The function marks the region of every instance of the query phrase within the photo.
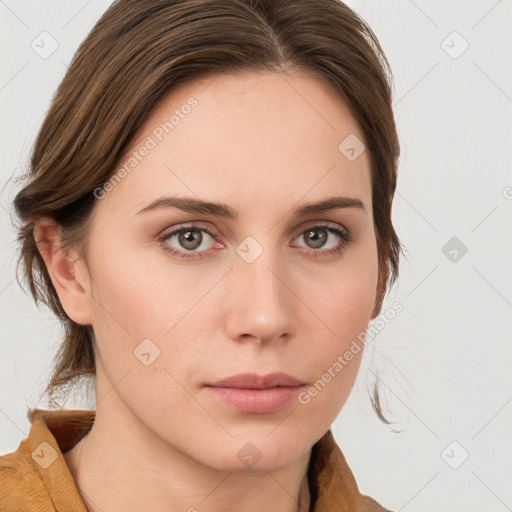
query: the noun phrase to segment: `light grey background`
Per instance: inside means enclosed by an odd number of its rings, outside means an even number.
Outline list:
[[[363,491],[396,511],[512,511],[512,390],[511,383],[512,285],[512,157],[510,149],[512,138],[512,1],[492,0],[354,0],[347,2],[369,22],[383,46],[395,74],[395,109],[402,149],[398,186],[393,213],[395,226],[409,257],[402,260],[400,279],[383,306],[383,312],[397,299],[404,309],[380,331],[364,358],[355,387],[332,429]],[[17,246],[9,212],[15,192],[11,178],[21,174],[42,118],[75,50],[111,1],[53,1],[0,0],[0,99],[1,103],[0,290],[1,339],[0,376],[0,454],[14,451],[30,429],[25,409],[35,405],[48,377],[60,334],[59,324],[46,309],[38,310],[14,279]],[[386,402],[402,433],[396,434],[380,423],[370,406],[367,390],[376,373],[381,376]],[[58,42],[58,49],[44,59],[30,47],[45,30]],[[68,407],[93,407],[79,400]],[[456,245],[443,248],[454,236]]]

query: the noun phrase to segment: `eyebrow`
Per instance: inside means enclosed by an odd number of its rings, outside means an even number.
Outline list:
[[[176,208],[190,213],[205,214],[209,214],[218,217],[230,219],[236,219],[238,215],[238,211],[223,203],[210,202],[191,197],[181,197],[166,196],[157,199],[138,212],[137,215],[156,210],[172,208]],[[323,213],[330,210],[345,208],[356,208],[362,210],[366,215],[366,210],[362,201],[358,198],[341,196],[324,199],[318,202],[308,203],[302,205],[293,210],[293,216],[299,218],[314,214]]]

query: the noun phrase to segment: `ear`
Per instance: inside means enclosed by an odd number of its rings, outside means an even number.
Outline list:
[[[379,273],[378,282],[376,290],[376,297],[371,317],[372,320],[377,317],[380,313],[386,289],[386,285],[389,273],[389,267],[387,263],[388,262],[384,262],[379,265]]]
[[[90,285],[90,279],[82,260],[80,260],[76,251],[68,249],[66,251],[62,249],[59,234],[59,227],[53,219],[45,217],[38,219],[35,223],[33,235],[39,251],[44,261],[63,308],[68,316],[75,322],[82,325],[92,325]]]

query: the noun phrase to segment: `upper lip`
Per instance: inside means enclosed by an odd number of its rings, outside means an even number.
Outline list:
[[[215,382],[206,384],[207,386],[216,387],[244,388],[247,389],[266,389],[275,387],[294,386],[300,386],[304,384],[302,381],[292,376],[282,372],[277,372],[261,376],[255,373],[247,373],[234,375]]]

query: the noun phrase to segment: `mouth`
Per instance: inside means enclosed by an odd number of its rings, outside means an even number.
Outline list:
[[[247,373],[234,375],[205,385],[211,387],[235,388],[254,389],[268,389],[278,387],[296,387],[305,385],[305,382],[288,374],[281,372],[276,372],[263,376],[253,373]]]
[[[278,372],[264,376],[260,376],[256,374],[240,374],[205,385],[207,391],[216,398],[242,412],[254,414],[266,414],[276,412],[292,402],[295,397],[305,388],[306,384],[300,380],[287,374]]]

